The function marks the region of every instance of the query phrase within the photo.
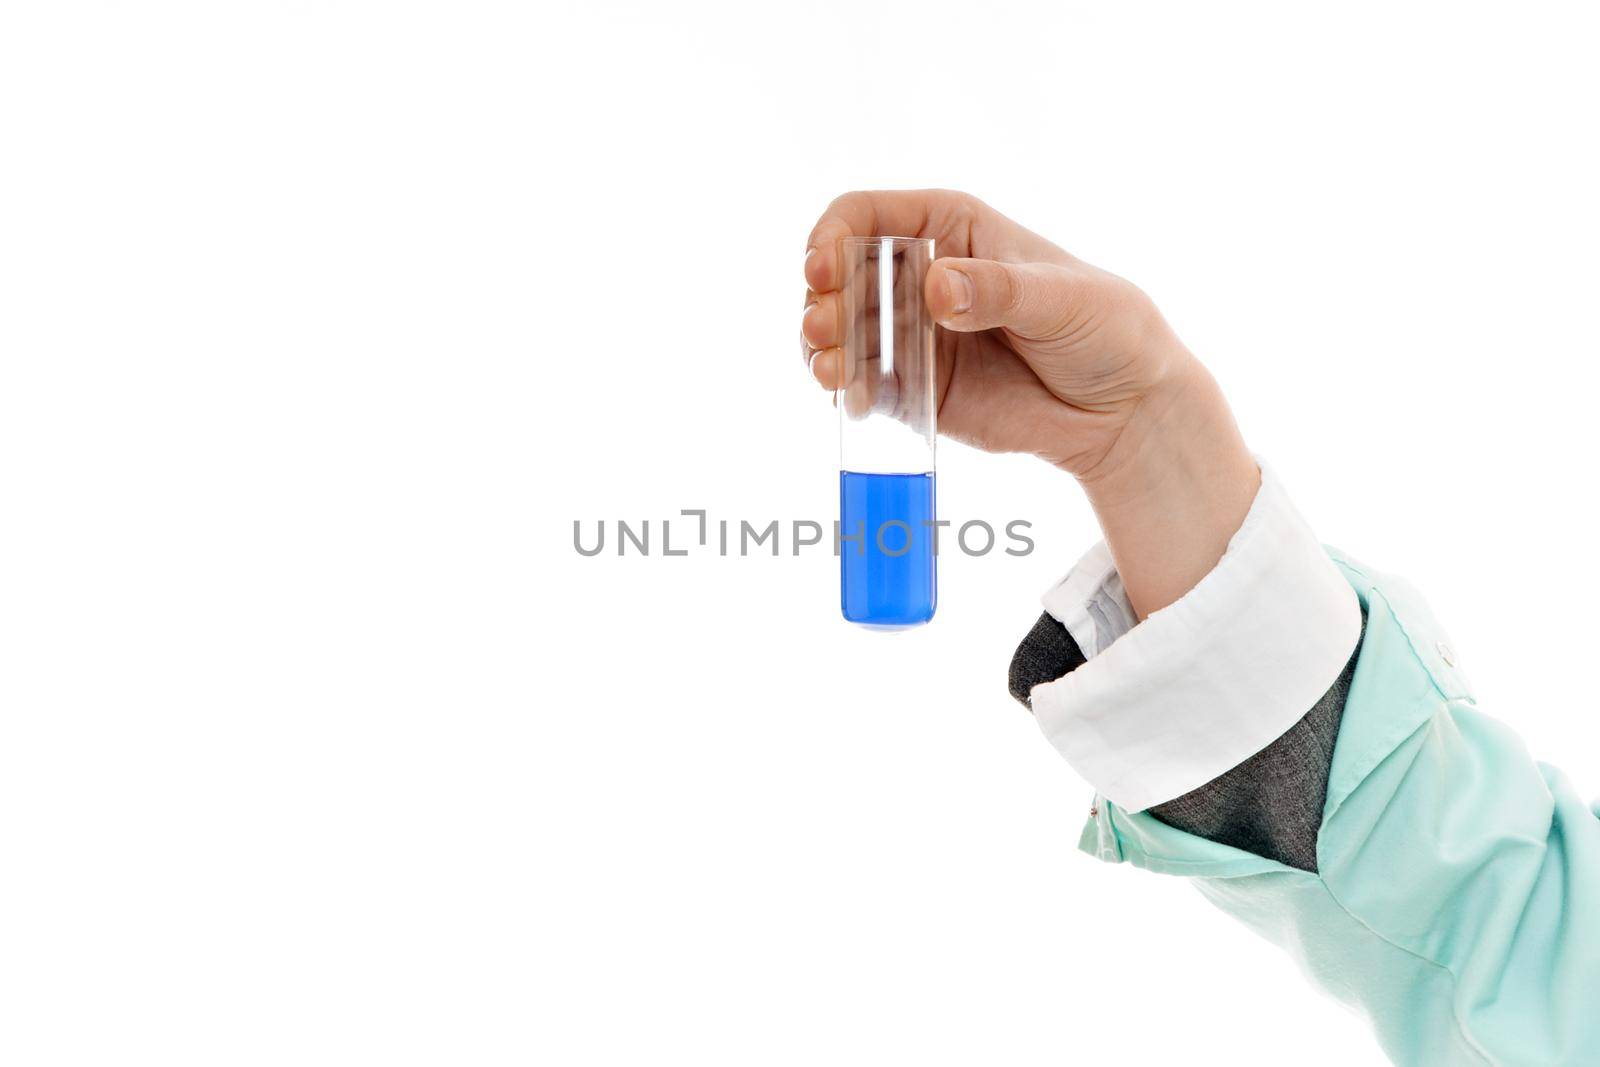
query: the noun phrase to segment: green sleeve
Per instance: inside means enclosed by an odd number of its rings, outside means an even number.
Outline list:
[[[1391,1060],[1403,1065],[1490,1064],[1547,1065],[1600,1064],[1600,819],[1559,773],[1534,761],[1511,729],[1479,711],[1443,632],[1414,591],[1334,554],[1367,609],[1368,621],[1336,743],[1318,840],[1316,872],[1297,869],[1177,830],[1144,813],[1131,815],[1098,798],[1081,844],[1104,859],[1192,877],[1207,898],[1295,956],[1313,982],[1368,1017]]]

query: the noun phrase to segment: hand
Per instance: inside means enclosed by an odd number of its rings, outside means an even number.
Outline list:
[[[848,235],[933,237],[939,255],[925,281],[926,302],[938,325],[939,431],[983,450],[1032,452],[1074,475],[1086,491],[1111,547],[1131,602],[1141,617],[1176,600],[1216,564],[1254,497],[1260,476],[1215,382],[1172,331],[1148,297],[1131,283],[1083,262],[966,194],[947,191],[852,192],[833,201],[811,232],[805,266],[808,294],[801,328],[812,375],[828,390],[836,387],[842,361],[837,239]]]

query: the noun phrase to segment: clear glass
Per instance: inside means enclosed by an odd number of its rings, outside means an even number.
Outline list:
[[[840,240],[843,374],[835,399],[840,421],[840,523],[841,605],[845,619],[875,629],[901,630],[931,621],[936,607],[935,449],[937,399],[934,325],[924,300],[924,280],[935,255],[932,239],[892,237],[846,238]]]

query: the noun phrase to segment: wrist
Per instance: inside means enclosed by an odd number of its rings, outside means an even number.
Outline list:
[[[1217,383],[1197,360],[1187,354],[1141,399],[1104,459],[1078,478],[1096,514],[1132,606],[1140,619],[1180,598],[1215,567],[1250,508],[1260,484],[1260,474]]]

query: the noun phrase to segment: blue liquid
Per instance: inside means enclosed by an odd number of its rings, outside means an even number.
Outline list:
[[[935,474],[865,474],[842,471],[840,477],[840,537],[860,536],[858,540],[840,542],[842,613],[847,620],[871,627],[897,629],[924,624],[933,617],[936,601],[935,529],[930,525],[935,517]]]

